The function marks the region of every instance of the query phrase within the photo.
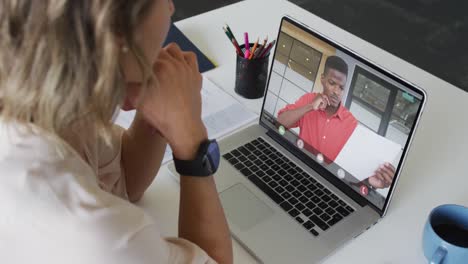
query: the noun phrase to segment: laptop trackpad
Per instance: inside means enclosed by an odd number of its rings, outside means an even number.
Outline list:
[[[260,200],[242,184],[237,184],[220,193],[220,199],[226,214],[229,221],[237,226],[242,231],[248,230],[257,224],[267,219],[273,215],[274,211],[263,202]]]

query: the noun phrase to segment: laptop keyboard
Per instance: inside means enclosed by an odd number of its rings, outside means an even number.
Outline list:
[[[222,156],[237,169],[268,196],[314,236],[318,236],[319,232],[325,231],[340,221],[345,217],[349,216],[354,210],[342,200],[296,165],[265,141],[260,137]]]

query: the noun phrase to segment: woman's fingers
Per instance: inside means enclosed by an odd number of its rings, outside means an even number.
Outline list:
[[[185,61],[184,55],[182,51],[179,46],[175,43],[170,43],[163,49],[166,50],[169,55],[170,55],[178,61],[181,62]]]
[[[202,80],[202,77],[199,71],[198,64],[197,56],[192,52],[183,52],[183,55],[185,60],[192,72],[192,73],[196,75],[196,80],[201,84]],[[201,92],[202,87],[202,86],[203,85],[198,85],[199,86],[197,86]]]
[[[194,52],[183,52],[183,56],[185,60],[191,68],[192,69],[198,72],[199,72],[199,69],[197,57]]]
[[[198,65],[196,56],[190,52],[184,52],[175,44],[170,44],[160,51],[158,58],[153,66],[153,70],[155,77],[155,83],[153,88],[150,93],[145,94],[141,108],[145,118],[152,125],[158,128],[160,132],[167,140],[175,152],[182,153],[185,146],[201,135],[200,129],[203,130],[204,126],[201,120],[201,97],[200,93],[202,77],[198,70]]]

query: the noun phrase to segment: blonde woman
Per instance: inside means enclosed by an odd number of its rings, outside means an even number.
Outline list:
[[[172,147],[175,159],[183,162],[194,162],[207,138],[206,130],[201,120],[201,80],[195,56],[182,51],[175,45],[161,48],[167,33],[174,8],[172,0],[2,0],[0,4],[0,234],[0,263],[195,263],[232,263],[232,251],[229,232],[212,176],[198,177],[200,173],[185,169],[186,175],[181,176],[179,238],[162,238],[155,222],[131,202],[139,200],[158,172],[166,143]],[[112,125],[113,114],[120,108],[126,110],[137,109],[137,116],[127,131]]]

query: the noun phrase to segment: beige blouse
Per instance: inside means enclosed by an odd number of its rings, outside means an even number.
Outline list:
[[[27,133],[23,126],[16,123],[5,124],[0,118],[0,263],[81,263],[127,263],[215,263],[212,259],[196,245],[186,240],[178,238],[162,238],[157,225],[143,210],[128,202],[126,191],[125,177],[121,168],[121,137],[123,129],[115,125],[112,140],[112,147],[108,147],[95,135],[88,135],[85,140],[72,140],[71,144],[79,149],[78,153],[69,147],[64,156],[58,155],[54,147],[54,141],[39,129],[34,128],[32,133]],[[87,131],[75,131],[82,134]]]

